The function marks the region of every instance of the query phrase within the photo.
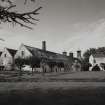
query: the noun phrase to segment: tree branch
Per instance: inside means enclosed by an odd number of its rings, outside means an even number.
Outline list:
[[[12,12],[8,11],[12,8],[16,6],[15,5],[11,5],[11,6],[7,8],[1,7],[0,8],[0,22],[9,22],[19,24],[19,25],[27,28],[32,29],[32,28],[26,25],[27,23],[30,24],[35,25],[35,22],[40,20],[37,19],[33,17],[39,14],[38,11],[43,7],[38,7],[38,8],[31,12],[22,13]]]
[[[0,6],[0,23],[4,22],[2,23],[7,22],[12,23],[14,26],[14,24],[18,24],[23,27],[25,27],[31,29],[33,28],[28,25],[35,25],[38,20],[39,22],[39,19],[36,19],[35,16],[40,14],[37,12],[41,9],[43,8],[41,7],[39,7],[34,10],[30,12],[20,13],[15,11],[13,12],[9,11],[13,8],[17,6],[16,5],[15,6],[11,0],[2,0],[2,2],[6,2],[10,4],[9,5],[11,6],[7,7]],[[33,2],[36,0],[29,0]],[[27,0],[24,1],[27,2]]]

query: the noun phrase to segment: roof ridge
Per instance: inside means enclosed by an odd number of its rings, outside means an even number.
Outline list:
[[[40,48],[35,47],[27,45],[24,44],[24,46],[33,48],[40,49]]]
[[[35,47],[34,47],[27,45],[24,44],[24,46],[36,49],[43,51],[42,49]],[[51,51],[47,50],[45,51],[48,52],[58,54],[62,55],[62,54]]]
[[[60,60],[60,61],[64,60],[68,60],[68,58],[64,56],[62,56],[64,55],[59,53],[48,51],[49,50],[44,51],[43,49],[38,48],[27,45],[23,44],[24,48],[25,46],[27,50],[34,56],[45,57],[46,58],[47,57],[49,59],[56,59],[57,61]]]
[[[17,51],[16,49],[9,48],[5,47],[7,48],[5,49]]]

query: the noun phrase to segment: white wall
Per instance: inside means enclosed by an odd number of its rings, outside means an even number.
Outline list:
[[[21,57],[22,58],[23,58],[22,55],[22,51],[24,51],[24,58],[28,58],[26,57],[32,56],[32,55],[22,43],[18,50],[16,54],[15,53],[15,58]]]
[[[91,55],[89,58],[89,62],[93,67],[95,63],[94,62],[95,58]]]
[[[6,48],[4,48],[4,50],[2,54],[1,55],[0,61],[1,65],[5,66],[8,70],[8,67],[11,68],[11,66],[13,63],[13,58]],[[6,53],[6,58],[5,56]]]

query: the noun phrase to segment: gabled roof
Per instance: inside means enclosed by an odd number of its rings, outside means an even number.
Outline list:
[[[68,58],[61,54],[49,51],[45,51],[41,49],[33,47],[32,47],[25,45],[24,45],[31,53],[33,56],[37,56],[37,57],[41,58],[41,57],[50,59],[58,61],[64,60],[68,60]]]
[[[14,57],[15,53],[16,55],[17,50],[8,48],[6,48],[13,57]]]
[[[104,58],[105,56],[105,54],[101,53],[95,53],[97,54],[93,54],[91,55],[95,58]]]

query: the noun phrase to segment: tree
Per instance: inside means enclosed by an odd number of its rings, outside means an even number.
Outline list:
[[[14,10],[12,9],[16,7],[16,4],[12,1],[14,0],[0,0],[1,4],[0,2],[0,23],[6,23],[4,22],[8,23],[6,22],[11,23],[14,25],[17,24],[23,27],[25,27],[29,29],[31,29],[33,28],[29,26],[29,24],[34,25],[35,25],[36,22],[40,20],[38,18],[37,20],[34,16],[38,15],[40,13],[38,11],[43,7],[39,7],[35,9],[30,12],[20,13],[19,11],[11,11],[11,9]],[[25,0],[25,3],[24,4],[28,3],[27,2],[27,0]],[[35,2],[35,0],[31,0],[29,1]]]
[[[24,64],[29,65],[30,65],[30,66],[32,69],[32,74],[33,76],[34,68],[36,69],[36,67],[39,67],[40,63],[40,59],[38,57],[34,56],[30,57],[26,59],[26,63]]]
[[[96,49],[95,48],[91,48],[89,49],[83,54],[84,60],[85,62],[89,62],[89,56],[92,54],[96,54]]]
[[[89,67],[93,66],[89,63],[89,58],[91,54],[105,54],[105,47],[99,47],[97,48],[91,48],[89,49],[83,54],[84,58],[82,62],[83,71],[84,70],[86,71],[89,70]]]
[[[16,58],[15,60],[15,64],[19,69],[19,74],[21,77],[22,73],[22,68],[23,68],[25,63],[25,59],[20,58]]]
[[[81,62],[82,66],[82,71],[89,71],[89,68],[93,65],[90,64],[88,60],[84,59],[83,58]]]
[[[89,67],[93,66],[89,63],[89,58],[91,54],[96,54],[97,53],[97,49],[95,48],[91,48],[89,49],[88,49],[84,52],[83,57],[84,57],[82,61],[82,71],[89,71]]]
[[[84,56],[84,60],[87,62],[89,62],[89,57],[91,54],[95,54],[100,53],[98,54],[102,53],[100,54],[105,54],[105,47],[100,47],[98,48],[91,48],[86,51],[83,55]]]

